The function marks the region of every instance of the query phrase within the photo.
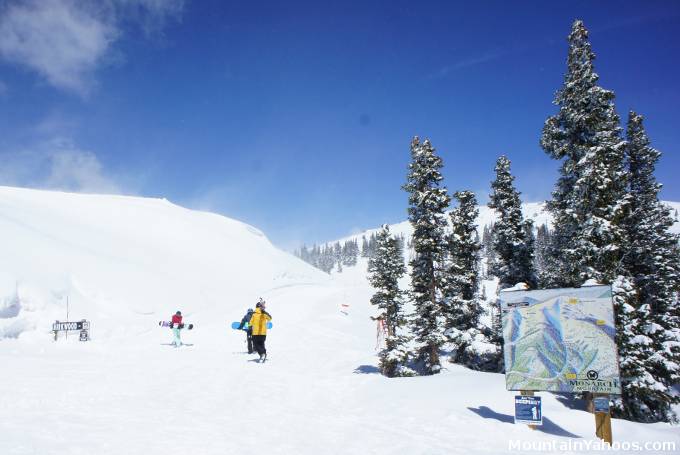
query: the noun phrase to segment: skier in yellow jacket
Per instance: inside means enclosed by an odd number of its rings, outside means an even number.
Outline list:
[[[259,355],[260,362],[264,362],[266,359],[266,350],[265,345],[267,326],[267,322],[272,320],[272,318],[270,314],[265,311],[266,303],[260,298],[259,302],[256,305],[255,311],[250,320],[250,327],[252,327],[252,334],[253,346],[255,350]]]

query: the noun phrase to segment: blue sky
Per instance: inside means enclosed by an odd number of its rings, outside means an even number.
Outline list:
[[[363,229],[406,219],[407,194],[400,188],[406,176],[411,136],[429,137],[445,161],[445,183],[450,190],[471,189],[486,203],[497,155],[509,155],[524,201],[548,199],[559,167],[537,145],[544,120],[556,111],[551,99],[563,81],[570,23],[581,17],[589,29],[601,85],[616,92],[616,106],[624,121],[630,108],[644,115],[653,145],[664,153],[657,172],[665,199],[679,200],[680,90],[680,1],[487,2],[348,2],[262,2],[123,0],[82,1],[62,0],[0,1],[0,184],[88,192],[118,193],[167,198],[181,205],[215,211],[260,227],[277,245],[290,250],[301,244],[330,240]]]

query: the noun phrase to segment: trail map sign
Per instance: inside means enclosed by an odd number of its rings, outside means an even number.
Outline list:
[[[500,291],[502,317],[506,384],[507,390],[570,392],[586,392],[620,394],[621,390],[615,338],[615,330],[611,286],[591,286],[587,287],[524,291]]]

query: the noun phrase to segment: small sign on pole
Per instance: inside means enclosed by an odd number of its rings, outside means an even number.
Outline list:
[[[532,426],[542,425],[542,414],[541,397],[537,396],[521,395],[515,395],[515,423],[531,425]]]
[[[80,331],[80,341],[89,341],[90,321],[84,320],[71,322],[67,321],[55,321],[52,326],[52,330],[54,334],[55,341],[57,340],[59,332],[65,332],[66,334],[70,331]]]

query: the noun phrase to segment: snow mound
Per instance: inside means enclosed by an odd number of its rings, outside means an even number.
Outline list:
[[[522,282],[518,283],[517,283],[513,286],[509,288],[503,289],[503,291],[518,291],[527,290],[530,288],[529,287],[526,283]]]
[[[0,338],[17,338],[24,332],[36,329],[47,335],[54,320],[66,320],[67,305],[70,320],[89,319],[99,336],[112,335],[124,324],[145,326],[154,320],[166,319],[178,309],[191,309],[189,316],[196,322],[211,323],[231,310],[238,312],[277,288],[306,283],[323,283],[329,279],[325,274],[273,246],[261,231],[244,223],[211,213],[188,210],[165,200],[122,196],[76,194],[0,187],[0,258]]]

